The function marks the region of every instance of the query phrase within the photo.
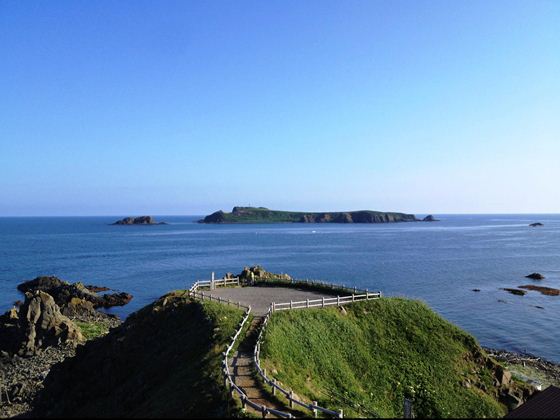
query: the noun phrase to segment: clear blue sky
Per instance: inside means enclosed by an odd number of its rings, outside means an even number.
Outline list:
[[[560,212],[560,1],[346,1],[0,1],[0,215],[196,214],[248,204],[295,210],[338,210],[371,209],[420,213],[473,212]]]

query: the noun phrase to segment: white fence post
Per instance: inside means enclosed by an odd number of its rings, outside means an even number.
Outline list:
[[[319,417],[318,416],[318,410],[315,408],[313,408],[313,413],[315,418]],[[315,406],[317,406],[317,401],[313,401],[312,404]]]
[[[309,308],[309,299],[307,299],[306,302],[306,307]]]
[[[325,299],[323,295],[322,300],[322,308],[324,308],[325,304]]]
[[[340,306],[340,296],[337,295],[337,306]]]

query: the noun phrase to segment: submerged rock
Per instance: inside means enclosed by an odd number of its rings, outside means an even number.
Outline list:
[[[545,295],[552,296],[559,296],[560,294],[560,290],[558,289],[546,287],[531,285],[522,285],[524,286],[519,286],[520,288],[530,290],[537,291]]]
[[[512,294],[517,295],[523,296],[527,293],[526,291],[513,288],[502,288],[502,290],[506,291]]]

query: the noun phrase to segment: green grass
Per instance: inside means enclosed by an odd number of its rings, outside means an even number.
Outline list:
[[[36,416],[109,417],[224,417],[238,414],[228,401],[221,368],[222,356],[244,314],[243,310],[214,302],[190,301],[183,292],[175,292],[161,298],[156,302],[129,316],[124,324],[104,336],[86,343],[73,358],[67,359],[48,375]]]
[[[86,340],[91,340],[102,336],[108,333],[109,329],[109,326],[103,323],[99,322],[93,322],[75,321],[76,325],[80,328],[82,334]]]
[[[496,417],[505,415],[505,409],[494,397],[491,369],[487,367],[481,350],[474,338],[440,317],[421,302],[394,298],[345,305],[346,315],[337,308],[276,312],[271,319],[262,348],[263,365],[281,382],[309,401],[316,400],[319,404],[332,409],[344,409],[346,416],[375,417],[402,417],[404,397],[412,398],[415,414],[419,417]],[[462,382],[467,379],[474,385],[470,388],[464,387]]]

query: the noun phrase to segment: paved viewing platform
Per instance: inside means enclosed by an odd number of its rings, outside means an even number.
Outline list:
[[[218,288],[214,290],[208,290],[203,293],[224,299],[229,299],[233,302],[239,302],[245,305],[251,306],[252,312],[255,316],[263,316],[268,310],[272,302],[279,302],[300,301],[308,299],[319,299],[323,297],[333,297],[327,291],[322,292],[286,287],[266,287],[261,286],[257,287]]]

